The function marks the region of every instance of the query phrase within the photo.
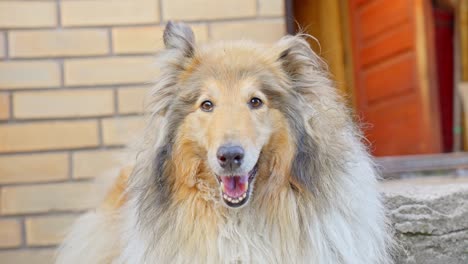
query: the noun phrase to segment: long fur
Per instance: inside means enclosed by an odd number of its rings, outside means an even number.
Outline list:
[[[350,114],[330,81],[324,64],[310,48],[303,36],[286,36],[271,48],[248,42],[223,43],[196,47],[192,31],[182,24],[169,23],[164,34],[167,48],[159,56],[160,76],[150,96],[152,102],[149,107],[148,125],[139,147],[134,169],[124,193],[125,201],[121,207],[94,210],[78,220],[59,252],[56,263],[254,263],[383,264],[392,263],[390,253],[391,243],[380,195],[377,190],[377,176],[371,159],[361,141],[361,134],[350,118]],[[275,113],[275,127],[259,158],[260,168],[252,198],[246,206],[240,209],[231,209],[223,206],[217,190],[213,188],[214,178],[206,161],[206,152],[186,136],[189,132],[184,123],[200,93],[192,76],[194,71],[202,72],[205,66],[206,73],[236,79],[240,76],[253,76],[262,82],[262,90],[267,96]],[[246,52],[248,59],[238,68],[222,62],[239,60]],[[219,64],[203,63],[210,58]]]

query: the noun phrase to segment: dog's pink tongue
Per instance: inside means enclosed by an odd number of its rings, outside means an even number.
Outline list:
[[[247,191],[248,185],[248,175],[244,176],[222,176],[221,178],[223,185],[223,189],[224,193],[233,198],[236,198],[241,196]]]

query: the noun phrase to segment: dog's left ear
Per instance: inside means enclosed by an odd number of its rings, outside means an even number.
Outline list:
[[[299,80],[303,76],[311,73],[315,71],[323,73],[324,65],[325,65],[323,61],[311,48],[309,44],[305,39],[306,35],[298,35],[294,36],[285,36],[276,44],[280,51],[277,59],[281,64],[283,69],[291,80]]]
[[[180,51],[187,57],[192,57],[194,51],[195,39],[193,31],[190,27],[183,23],[176,23],[169,21],[166,26],[164,32],[163,36],[164,42],[166,49],[176,49]]]

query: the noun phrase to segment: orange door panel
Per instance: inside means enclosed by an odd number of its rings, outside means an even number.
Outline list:
[[[357,112],[365,123],[369,124],[366,135],[371,143],[374,154],[378,156],[432,153],[441,152],[440,123],[436,99],[436,83],[432,36],[432,22],[429,10],[431,2],[422,0],[349,0],[349,12],[353,52],[353,61],[355,88],[355,95]]]

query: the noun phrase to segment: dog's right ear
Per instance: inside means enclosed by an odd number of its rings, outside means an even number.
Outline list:
[[[183,53],[185,57],[192,57],[194,52],[195,39],[193,31],[190,27],[183,23],[176,23],[169,21],[166,26],[164,32],[163,36],[164,42],[166,49],[176,49]]]

